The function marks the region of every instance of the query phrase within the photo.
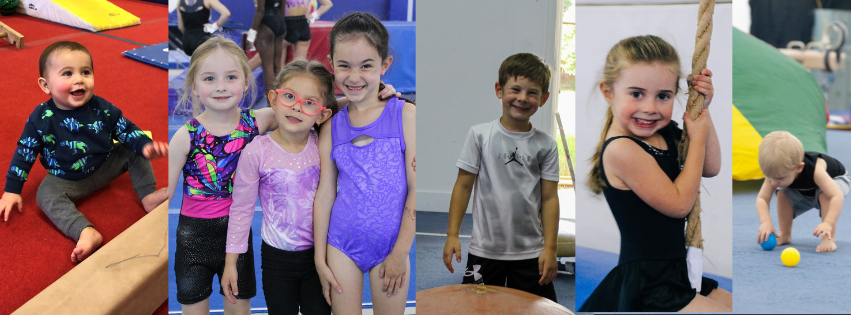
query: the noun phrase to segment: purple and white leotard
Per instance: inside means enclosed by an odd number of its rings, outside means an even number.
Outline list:
[[[328,243],[341,251],[354,261],[362,271],[366,272],[381,263],[390,254],[397,239],[408,192],[405,162],[405,145],[402,121],[402,111],[405,101],[394,97],[388,101],[380,117],[371,124],[361,127],[353,127],[349,122],[348,105],[332,118],[332,147],[331,157],[337,165],[339,190],[332,209],[328,235]],[[351,141],[362,134],[373,137],[375,141],[363,146],[354,146]]]
[[[266,243],[275,248],[288,251],[300,251],[313,248],[313,203],[319,180],[320,169],[317,142],[318,136],[315,131],[311,131],[303,151],[296,153],[287,152],[268,135],[258,136],[244,148],[234,179],[233,203],[230,209],[230,219],[228,226],[226,253],[243,253],[247,251],[249,232],[255,208],[256,201],[259,197],[263,213],[262,228],[262,238]]]

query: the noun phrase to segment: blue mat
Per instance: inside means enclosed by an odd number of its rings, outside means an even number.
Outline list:
[[[757,233],[760,223],[755,206],[756,197],[763,181],[734,182],[733,191],[733,274],[737,293],[733,295],[735,311],[749,313],[847,313],[851,308],[851,301],[846,296],[851,290],[851,219],[851,195],[846,197],[837,225],[837,252],[816,254],[815,249],[821,241],[812,235],[814,229],[821,221],[816,210],[804,213],[793,221],[792,244],[780,246],[771,251],[765,251],[756,243]],[[837,159],[847,168],[851,165],[851,132],[827,129],[828,154]],[[801,253],[801,259],[797,266],[789,268],[781,263],[780,254],[786,247],[794,247]],[[774,226],[777,230],[776,195],[771,202],[771,215]]]
[[[584,303],[590,296],[594,290],[611,270],[617,266],[619,254],[597,250],[585,247],[576,246],[576,278],[575,282],[576,290],[576,305],[577,309],[581,308]],[[713,279],[719,282],[719,287],[731,292],[733,291],[732,279],[710,274],[704,274],[705,277]]]
[[[168,69],[168,42],[152,45],[126,51],[122,53],[125,56],[138,61],[165,69]]]
[[[386,73],[381,79],[385,82],[392,84],[396,90],[402,93],[410,93],[416,91],[416,26],[415,22],[382,21],[387,29],[390,37],[390,55],[393,56],[393,63]]]

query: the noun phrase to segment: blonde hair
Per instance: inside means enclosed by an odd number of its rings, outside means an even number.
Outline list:
[[[682,76],[679,57],[675,48],[659,37],[651,35],[644,35],[624,39],[611,48],[606,58],[602,79],[598,82],[598,86],[604,84],[612,88],[620,76],[621,70],[636,64],[645,64],[660,63],[669,67],[669,70],[677,76],[677,83]],[[606,112],[605,123],[595,153],[591,159],[592,168],[589,174],[588,185],[595,194],[601,193],[606,187],[601,170],[601,151],[613,120],[613,113],[610,105]],[[675,96],[679,91],[679,82],[675,89]]]
[[[176,114],[179,110],[185,111],[191,108],[194,117],[199,115],[202,111],[201,103],[193,93],[196,75],[204,61],[215,51],[221,50],[234,58],[241,72],[248,87],[244,92],[242,96],[244,102],[247,95],[249,99],[248,104],[253,104],[255,100],[256,83],[252,76],[249,64],[246,56],[243,50],[235,43],[231,40],[219,35],[210,38],[200,45],[193,53],[191,57],[190,64],[187,70],[183,88],[180,94],[180,97],[174,111]]]
[[[758,159],[760,167],[764,175],[776,178],[784,176],[789,174],[784,174],[796,169],[804,159],[804,150],[802,144],[795,136],[788,132],[784,131],[774,131],[765,136],[759,147]]]

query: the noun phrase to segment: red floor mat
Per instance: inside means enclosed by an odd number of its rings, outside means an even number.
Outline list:
[[[26,119],[36,105],[50,98],[37,87],[39,55],[46,46],[57,40],[74,40],[86,46],[93,55],[95,74],[95,93],[121,108],[125,116],[143,129],[152,131],[155,140],[167,142],[167,71],[123,57],[120,52],[140,47],[125,42],[25,16],[4,17],[3,21],[23,34],[27,40],[24,49],[9,48],[4,40],[0,46],[0,55],[3,61],[0,66],[0,109],[5,115],[4,124],[0,125],[0,168],[5,173]],[[0,300],[0,314],[9,314],[75,266],[70,261],[70,254],[75,242],[61,234],[40,210],[35,201],[37,188],[46,173],[40,163],[36,163],[22,192],[24,213],[13,211],[8,222],[0,222],[0,238],[4,243],[4,249],[0,253],[0,280],[10,289]],[[145,214],[133,191],[129,176],[124,175],[99,192],[77,203],[78,209],[86,215],[108,242]],[[152,161],[159,187],[167,187],[167,158]],[[164,22],[160,30],[150,30],[153,38],[167,32]],[[166,314],[165,308],[161,306],[155,314]]]
[[[51,43],[61,40],[74,40],[74,38],[90,34],[91,33],[66,26],[20,14],[15,14],[11,16],[4,16],[2,22],[23,35],[25,39],[25,44],[23,49],[17,49],[4,39],[0,39],[0,53],[2,53],[5,58],[8,52],[16,52],[32,50],[36,46],[46,43],[42,49]],[[36,54],[36,61],[39,55]],[[6,79],[2,82],[6,83]]]

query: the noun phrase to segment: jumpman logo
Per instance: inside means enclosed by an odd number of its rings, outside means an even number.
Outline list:
[[[519,162],[516,158],[516,155],[518,148],[516,147],[514,152],[509,155],[509,161],[505,163],[505,165],[509,164],[511,162],[516,162],[521,166],[523,166],[523,164]]]

